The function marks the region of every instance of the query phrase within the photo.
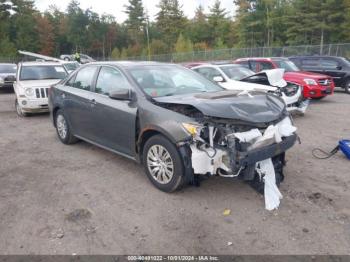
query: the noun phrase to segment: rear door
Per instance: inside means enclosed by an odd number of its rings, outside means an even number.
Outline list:
[[[92,92],[93,87],[99,67],[95,65],[91,65],[83,68],[78,71],[75,76],[70,79],[63,88],[63,91],[60,95],[62,96],[64,103],[64,110],[71,125],[74,134],[82,137],[89,140],[95,141],[95,137],[91,131],[91,129],[94,125],[94,120],[92,114],[94,103],[94,95]]]
[[[338,59],[332,58],[321,58],[321,66],[323,71],[322,72],[323,74],[328,75],[332,77],[334,81],[336,86],[342,86],[343,84],[342,80],[346,74],[346,73],[347,72],[343,71],[343,65]]]
[[[135,139],[136,119],[137,109],[136,102],[111,99],[108,95],[113,91],[117,91],[121,89],[127,89],[132,92],[132,86],[120,70],[111,66],[102,66],[97,77],[94,93],[94,97],[95,103],[93,107],[92,115],[95,120],[94,125],[91,129],[91,131],[99,144],[106,147],[132,157],[134,156],[135,148]]]

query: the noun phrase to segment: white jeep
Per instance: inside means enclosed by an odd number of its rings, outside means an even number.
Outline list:
[[[62,64],[58,62],[23,62],[18,65],[16,80],[14,83],[14,89],[16,96],[15,104],[17,113],[20,116],[26,116],[30,113],[35,113],[48,112],[48,93],[51,86],[56,84],[66,77],[68,74],[66,70]]]

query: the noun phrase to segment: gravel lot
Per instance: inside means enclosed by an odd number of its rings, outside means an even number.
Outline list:
[[[331,150],[340,138],[350,138],[350,96],[341,92],[320,101],[314,101],[304,117],[294,117],[303,144],[294,147],[287,155],[286,179],[280,188],[284,198],[278,211],[271,212],[265,211],[263,198],[247,185],[241,182],[222,178],[214,178],[204,181],[199,188],[188,187],[179,192],[171,194],[162,193],[153,187],[143,172],[142,167],[127,159],[83,142],[70,146],[60,143],[47,114],[21,118],[17,117],[14,107],[14,93],[0,92],[0,254],[210,254],[350,254],[350,162],[340,153],[328,160],[317,160],[312,157],[311,150],[317,146]],[[231,209],[230,216],[222,216],[225,208]]]

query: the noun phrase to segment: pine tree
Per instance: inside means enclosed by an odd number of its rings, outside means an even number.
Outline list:
[[[186,19],[183,13],[182,8],[180,5],[178,0],[160,0],[159,6],[160,10],[156,16],[156,22],[158,30],[160,31],[162,40],[169,46],[169,51],[171,51],[172,47],[176,41],[177,38],[182,31],[184,31],[186,23]]]
[[[143,6],[142,1],[143,0],[129,0],[129,3],[126,7],[125,5],[126,9],[125,13],[128,14],[128,18],[125,22],[126,25],[128,30],[128,34],[131,41],[131,44],[136,44],[141,45],[144,41],[144,33],[143,33],[146,20]]]
[[[221,4],[219,0],[216,0],[213,6],[211,7],[210,8],[210,12],[208,16],[208,22],[212,37],[210,42],[213,45],[217,38],[225,39],[227,36],[229,32],[230,28],[230,23],[228,18],[227,17],[228,12],[224,9],[226,8],[221,8]]]

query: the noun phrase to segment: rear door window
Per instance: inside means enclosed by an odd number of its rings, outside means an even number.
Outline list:
[[[301,65],[303,69],[319,69],[320,67],[320,59],[318,58],[306,58],[301,61]]]

